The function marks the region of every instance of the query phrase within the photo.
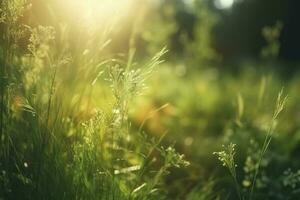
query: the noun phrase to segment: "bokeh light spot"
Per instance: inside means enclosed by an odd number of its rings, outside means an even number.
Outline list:
[[[218,9],[227,9],[231,8],[235,1],[236,0],[215,0],[214,3],[215,7]]]

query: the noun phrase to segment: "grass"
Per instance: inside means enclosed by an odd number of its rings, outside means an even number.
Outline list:
[[[258,159],[257,163],[254,164],[254,172],[252,176],[253,177],[251,183],[251,188],[249,192],[249,200],[253,199],[253,196],[255,192],[255,187],[257,179],[258,174],[264,157],[272,139],[274,133],[276,121],[279,115],[282,111],[283,110],[286,103],[287,97],[282,97],[283,93],[282,89],[278,95],[278,96],[276,104],[276,107],[265,137],[263,144],[260,150]],[[243,194],[242,196],[241,188],[239,182],[237,178],[236,168],[237,166],[234,159],[235,153],[235,144],[230,143],[225,149],[224,151],[213,153],[218,156],[218,158],[222,163],[229,171],[234,181],[234,183],[238,197],[240,200],[245,199]]]
[[[161,58],[166,52],[165,47],[159,52],[142,68],[134,68],[134,53],[131,49],[127,60],[104,59],[98,56],[109,39],[100,38],[102,42],[100,50],[90,55],[86,49],[75,49],[62,52],[56,47],[68,43],[68,40],[60,41],[56,38],[57,34],[53,27],[39,26],[33,28],[17,24],[18,18],[22,17],[23,8],[26,7],[25,2],[24,1],[0,2],[5,9],[1,12],[5,45],[1,47],[2,52],[1,59],[5,65],[1,72],[2,99],[1,120],[1,198],[10,199],[20,198],[25,199],[153,199],[160,193],[159,184],[169,168],[185,166],[187,162],[172,147],[166,148],[160,146],[161,140],[147,139],[142,132],[133,131],[128,116],[129,102],[143,91],[146,79],[150,76],[154,68],[161,63]],[[100,78],[109,98],[102,104],[105,108],[94,111],[90,110],[94,87]],[[29,34],[27,51],[21,52],[16,41],[25,38]],[[73,91],[76,95],[68,94],[68,100],[64,96],[66,91]],[[101,32],[89,39],[96,40],[98,36],[104,37]],[[94,112],[84,116],[80,116],[81,109],[85,112]],[[10,29],[22,34],[16,36]],[[76,83],[68,80],[72,75]],[[154,162],[162,162],[153,168]],[[9,48],[14,41],[15,49]],[[84,74],[79,75],[82,69]],[[86,66],[85,70],[80,68]],[[149,178],[154,175],[154,179]]]
[[[163,48],[152,56],[143,57],[137,46],[139,30],[137,21],[128,43],[128,47],[123,54],[115,54],[111,45],[120,19],[112,17],[105,20],[98,26],[88,26],[84,23],[73,24],[69,21],[61,22],[57,19],[47,25],[26,19],[31,12],[32,6],[25,0],[13,0],[0,2],[0,24],[1,103],[0,128],[1,132],[0,161],[0,199],[73,199],[134,200],[185,199],[189,200],[214,199],[296,199],[299,194],[299,162],[297,158],[299,140],[297,111],[298,107],[298,78],[292,79],[285,84],[289,100],[280,92],[272,115],[274,96],[282,85],[282,81],[277,74],[257,76],[257,72],[251,67],[247,66],[237,75],[221,71],[213,67],[193,70],[186,65],[163,60],[167,53],[167,48]],[[219,166],[212,153],[214,153],[230,173]],[[223,151],[218,151],[221,144],[226,144]],[[278,124],[278,115],[282,116]]]

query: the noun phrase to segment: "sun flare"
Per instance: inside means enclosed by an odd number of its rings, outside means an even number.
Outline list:
[[[80,17],[86,20],[90,21],[102,19],[110,18],[114,16],[120,16],[124,15],[128,12],[133,0],[84,0],[86,1],[80,0],[67,0],[63,2],[63,6],[66,11],[70,13],[70,12],[74,14],[78,17]]]

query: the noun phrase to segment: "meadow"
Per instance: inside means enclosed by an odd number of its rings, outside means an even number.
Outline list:
[[[0,82],[1,86],[0,101],[0,200],[45,200],[61,200],[65,199],[94,200],[236,200],[298,200],[300,195],[300,126],[300,80],[298,71],[287,73],[277,58],[280,47],[279,37],[284,24],[277,22],[262,29],[261,37],[265,42],[259,59],[245,59],[237,64],[237,68],[221,62],[222,58],[212,46],[212,30],[218,18],[200,1],[194,5],[196,19],[193,40],[189,40],[188,32],[182,32],[180,36],[174,38],[180,28],[174,16],[176,9],[173,4],[162,5],[144,0],[142,5],[135,0],[90,0],[86,1],[74,0],[0,0]]]

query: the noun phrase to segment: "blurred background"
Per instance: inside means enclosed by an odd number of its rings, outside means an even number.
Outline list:
[[[138,49],[142,53],[154,51],[164,45],[167,45],[170,51],[169,57],[173,60],[180,59],[188,60],[197,59],[204,61],[218,61],[219,64],[228,64],[230,69],[238,66],[238,64],[247,60],[261,61],[265,57],[275,56],[278,63],[282,62],[286,65],[285,70],[290,76],[297,68],[297,62],[299,58],[299,29],[297,21],[299,18],[299,2],[295,0],[268,0],[264,1],[254,0],[161,0],[147,1],[121,0],[114,3],[107,1],[99,1],[97,6],[97,1],[89,1],[93,8],[101,7],[104,9],[92,10],[86,5],[82,7],[80,1],[66,1],[62,2],[50,1],[51,6],[47,5],[44,1],[32,0],[34,13],[32,17],[37,23],[46,24],[57,23],[56,19],[62,20],[69,20],[75,23],[79,23],[78,19],[85,15],[91,15],[85,17],[95,18],[92,20],[102,23],[101,20],[112,17],[116,12],[122,16],[122,20],[118,24],[116,42],[116,49],[128,49],[127,45],[133,28],[135,29],[136,35],[136,46],[145,48]],[[269,53],[262,53],[263,49],[270,46]],[[266,31],[267,28],[275,30]],[[264,55],[273,53],[277,55]]]

